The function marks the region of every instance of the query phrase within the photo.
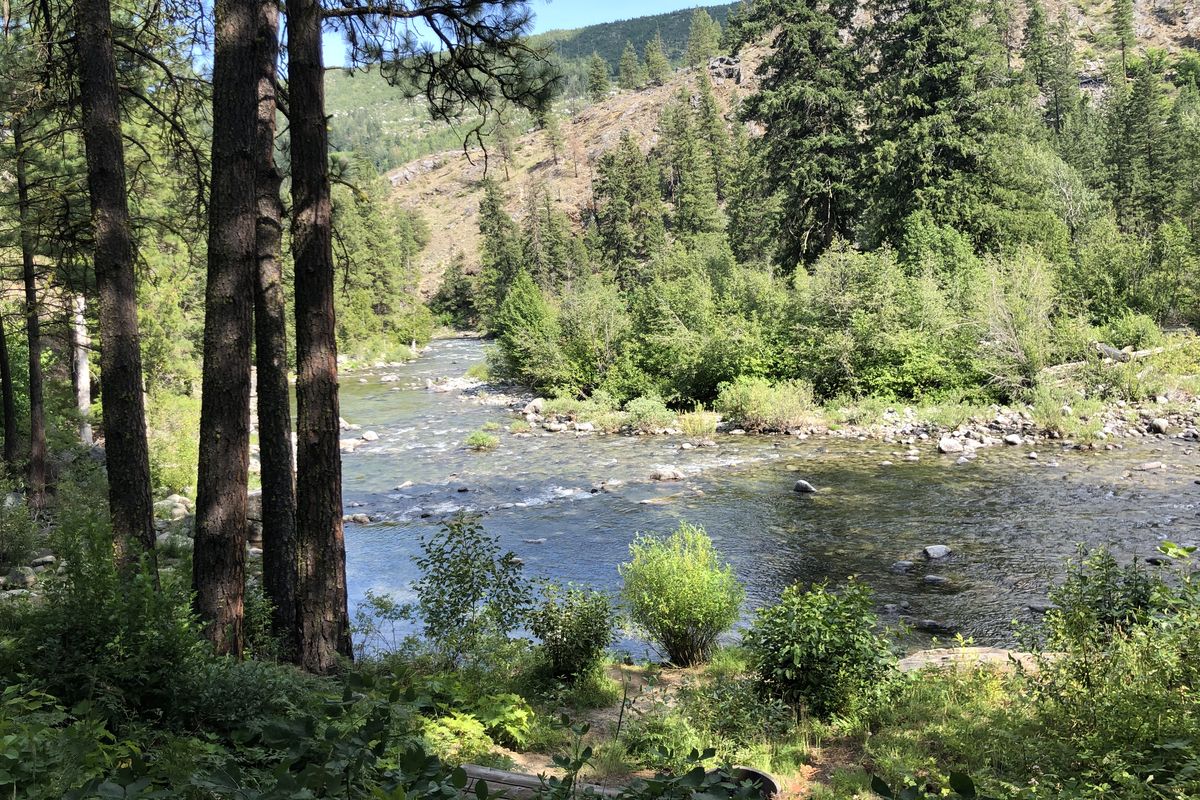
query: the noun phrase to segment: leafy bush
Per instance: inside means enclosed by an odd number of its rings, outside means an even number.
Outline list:
[[[523,747],[527,744],[532,730],[535,717],[534,711],[522,697],[511,692],[483,696],[472,704],[471,714],[483,724],[488,734],[498,741],[509,746]]]
[[[679,414],[679,426],[684,435],[692,439],[702,439],[709,438],[716,433],[719,415],[715,413],[698,408],[694,411]]]
[[[477,451],[484,451],[493,449],[499,445],[499,439],[494,435],[486,431],[480,430],[471,433],[466,439],[464,443],[467,448]]]
[[[1131,347],[1137,351],[1162,345],[1163,335],[1157,323],[1148,315],[1127,311],[1121,315],[1111,320],[1103,328],[1104,341],[1118,349]]]
[[[1157,608],[1159,595],[1167,589],[1161,579],[1150,575],[1134,560],[1123,567],[1106,547],[1090,553],[1081,548],[1074,560],[1067,563],[1065,580],[1049,594],[1055,606],[1046,614],[1046,627],[1049,633],[1051,647],[1069,647],[1094,637],[1106,639],[1128,631],[1136,624],[1146,621]]]
[[[637,431],[650,432],[670,427],[675,420],[675,413],[669,410],[660,398],[654,397],[638,397],[625,404],[628,425]]]
[[[488,362],[485,360],[471,365],[466,372],[467,377],[477,380],[486,382],[491,379],[491,371]]]
[[[493,750],[495,743],[487,734],[483,723],[474,716],[461,712],[453,712],[446,716],[426,721],[422,728],[422,741],[429,751],[446,763],[454,765],[479,761]]]
[[[680,691],[680,707],[693,728],[701,732],[707,744],[715,748],[720,759],[728,763],[745,763],[751,759],[753,751],[783,740],[791,729],[794,718],[793,711],[780,699],[763,695],[756,679],[750,675],[724,679],[714,679],[687,684]]]
[[[175,395],[165,391],[150,393],[147,405],[147,437],[150,457],[151,477],[156,494],[180,493],[190,497],[196,484],[200,415],[200,397]]]
[[[823,583],[806,590],[795,584],[785,589],[778,603],[760,610],[744,642],[766,691],[798,708],[803,707],[822,717],[847,709],[862,695],[870,692],[887,672],[892,658],[886,640],[875,631],[878,621],[873,611],[872,594],[867,586],[850,580],[837,592],[830,592]]]
[[[16,486],[6,481],[0,480],[0,568],[22,565],[26,564],[36,544],[36,530],[27,505],[22,496],[15,491]]]
[[[522,573],[521,565],[512,552],[501,552],[498,538],[486,536],[477,518],[460,515],[444,524],[437,533],[421,538],[422,555],[413,558],[422,575],[414,585],[426,637],[440,655],[452,663],[478,660],[488,639],[504,638],[524,621],[530,597],[530,588]]]
[[[632,720],[622,738],[628,755],[642,765],[651,768],[678,772],[687,765],[687,753],[702,746],[700,735],[683,714],[663,707],[659,707]]]
[[[551,670],[556,677],[571,678],[585,674],[601,660],[605,650],[613,641],[616,612],[608,595],[602,592],[575,587],[563,587],[551,584],[543,589],[541,601],[530,613],[529,626],[531,632],[540,640]]]
[[[1011,398],[1021,391],[1034,386],[1042,369],[1049,364],[1055,297],[1055,288],[1051,266],[1039,257],[1027,252],[1007,260],[989,262],[989,284],[983,305],[981,326],[984,332],[979,348],[978,366],[989,382],[1006,398]]]
[[[798,381],[790,381],[774,385],[762,378],[742,377],[731,383],[722,384],[715,405],[716,410],[733,423],[752,431],[786,431],[810,423],[815,417],[811,385]]]
[[[631,560],[618,568],[624,582],[622,593],[631,620],[677,667],[706,662],[719,635],[731,628],[738,618],[745,591],[729,565],[721,563],[719,554],[703,529],[682,522],[670,536],[640,535],[629,545]]]

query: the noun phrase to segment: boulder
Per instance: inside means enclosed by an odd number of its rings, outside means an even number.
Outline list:
[[[30,562],[30,567],[34,568],[43,567],[49,567],[55,565],[57,562],[57,558],[53,555],[47,555],[45,556],[37,557]]]
[[[952,549],[948,546],[940,544],[926,546],[923,550],[924,554],[927,559],[938,559],[947,557],[952,553]]]
[[[379,440],[379,434],[372,430],[365,430],[361,435],[361,439],[366,442],[373,442]]]
[[[1150,429],[1153,433],[1160,434],[1166,434],[1169,430],[1169,423],[1167,419],[1163,418],[1155,418],[1150,423]]]
[[[13,568],[8,574],[5,581],[5,587],[7,590],[18,589],[31,589],[37,584],[38,580],[37,574],[32,567],[24,566]]]
[[[587,433],[594,432],[595,430],[594,424],[590,422],[579,422],[574,424],[574,429],[578,432],[583,432]]]
[[[159,535],[156,539],[156,544],[159,549],[166,549],[189,550],[193,549],[193,541],[186,536],[179,534],[167,532]]]
[[[931,574],[923,576],[923,580],[926,584],[935,585],[944,585],[949,584],[950,579],[944,576]]]
[[[897,573],[904,573],[910,571],[914,566],[914,562],[909,560],[900,560],[893,563],[890,567],[890,571]]]
[[[356,524],[369,524],[371,520],[370,516],[364,513],[358,513],[350,515],[346,515],[343,519],[344,522],[350,522]]]
[[[963,452],[965,448],[963,441],[951,436],[943,436],[938,443],[938,452],[944,454],[958,454]]]
[[[247,498],[247,519],[259,521],[263,520],[263,501],[261,489],[249,492]]]
[[[341,439],[339,442],[339,449],[341,453],[353,453],[364,442],[360,439]]]
[[[533,414],[540,415],[543,411],[545,400],[539,397],[532,400],[525,405],[522,410],[522,415],[529,415]]]
[[[380,383],[394,383],[399,381],[400,379],[399,375],[390,373],[380,376]]]
[[[651,479],[655,481],[674,481],[683,480],[685,476],[680,470],[674,467],[664,467],[657,469],[651,473]]]
[[[795,482],[793,489],[794,492],[805,494],[817,492],[817,488],[808,481],[802,479]]]
[[[1023,442],[1023,437],[1019,434],[1015,433],[1011,433],[1003,437],[1004,444],[1012,446],[1020,446]]]

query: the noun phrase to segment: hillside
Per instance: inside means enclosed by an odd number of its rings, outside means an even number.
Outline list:
[[[431,239],[419,258],[422,292],[427,295],[436,290],[444,267],[457,251],[465,254],[470,271],[477,265],[479,203],[482,197],[480,182],[486,173],[499,181],[508,201],[508,210],[518,221],[524,217],[525,200],[531,186],[544,184],[570,218],[578,223],[590,199],[594,165],[603,152],[614,146],[624,131],[631,131],[646,152],[658,143],[657,123],[660,111],[674,94],[693,84],[703,72],[681,69],[664,85],[636,91],[615,92],[602,102],[589,106],[562,124],[565,147],[556,165],[545,133],[531,129],[519,138],[507,181],[503,167],[493,155],[485,165],[482,151],[449,151],[415,161],[386,175],[393,186],[393,201],[406,208],[416,210],[430,223]],[[752,81],[715,80],[714,91],[726,110],[752,91]],[[745,63],[753,63],[753,55],[746,54]]]
[[[672,12],[598,24],[576,29],[551,31],[531,37],[534,43],[551,45],[559,56],[566,60],[584,59],[596,52],[612,65],[617,64],[627,40],[640,48],[657,33],[662,36],[667,56],[674,62],[680,61],[684,54],[694,7]],[[724,27],[731,12],[737,4],[713,5],[698,3],[696,7],[703,7],[711,17]]]
[[[387,83],[374,68],[352,72],[337,69],[328,71],[326,79],[327,109],[331,119],[330,126],[331,147],[335,150],[356,152],[368,158],[378,170],[385,171],[461,144],[461,134],[445,124],[430,121],[423,99],[412,100]],[[586,91],[586,61],[594,51],[607,60],[614,74],[625,43],[630,40],[640,51],[656,32],[662,36],[668,58],[678,66],[682,61],[694,8],[571,29],[550,31],[530,37],[531,44],[548,48],[557,60],[564,79],[564,100],[573,105]],[[704,6],[709,14],[723,26],[735,4]]]

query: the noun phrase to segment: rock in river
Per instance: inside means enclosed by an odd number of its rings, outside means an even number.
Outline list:
[[[650,476],[653,481],[676,481],[684,479],[684,474],[678,469],[674,467],[663,467],[655,470]]]
[[[944,436],[939,440],[938,447],[938,451],[943,454],[957,454],[964,452],[964,445],[962,440],[949,436]]]
[[[940,559],[948,556],[953,552],[949,546],[938,544],[928,546],[924,548],[924,555],[929,559]]]
[[[807,481],[805,480],[797,480],[793,488],[795,492],[804,494],[817,492],[817,488]]]

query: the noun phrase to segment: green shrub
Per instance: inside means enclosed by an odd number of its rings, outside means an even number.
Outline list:
[[[182,396],[160,391],[150,394],[147,406],[147,437],[150,457],[151,477],[155,492],[160,496],[176,492],[190,497],[196,484],[201,401],[199,397]]]
[[[498,538],[486,536],[477,518],[460,515],[444,524],[438,532],[421,538],[422,554],[413,558],[422,575],[414,585],[426,637],[440,657],[452,664],[480,662],[490,640],[504,639],[524,621],[530,598],[530,588],[522,573],[521,564],[512,552],[501,552]]]
[[[773,385],[764,378],[739,377],[735,382],[722,384],[714,408],[731,422],[751,431],[787,431],[813,422],[816,416],[811,385],[798,381],[790,381]]]
[[[1024,252],[1013,258],[989,262],[990,279],[982,307],[981,327],[984,332],[978,348],[977,367],[991,385],[1006,399],[1034,386],[1043,368],[1050,365],[1053,319],[1056,291],[1051,265],[1032,253]]]
[[[1045,621],[1052,648],[1062,647],[1067,648],[1094,637],[1109,639],[1115,635],[1127,632],[1138,623],[1145,622],[1158,607],[1160,595],[1168,589],[1162,580],[1149,574],[1134,560],[1123,567],[1106,547],[1090,553],[1080,548],[1076,558],[1066,564],[1066,576],[1060,585],[1051,590],[1050,597],[1055,606],[1047,613]]]
[[[708,439],[716,433],[719,415],[714,412],[706,411],[698,407],[695,411],[679,414],[679,426],[684,435],[692,439]]]
[[[472,715],[460,712],[453,712],[447,716],[425,721],[422,728],[422,741],[427,749],[445,763],[452,765],[477,762],[489,754],[495,746],[495,742],[487,734],[483,723]]]
[[[499,445],[499,439],[495,435],[483,430],[479,430],[471,433],[466,439],[464,443],[467,448],[476,451],[485,451],[493,449]]]
[[[745,591],[729,565],[721,563],[720,556],[703,529],[682,522],[670,536],[640,535],[629,545],[631,560],[618,568],[624,582],[622,593],[627,610],[634,624],[678,667],[706,662],[719,635],[731,628],[738,618]]]
[[[645,767],[678,773],[688,765],[688,753],[703,746],[700,735],[680,712],[660,707],[631,720],[622,738],[624,742],[628,756]]]
[[[628,425],[637,431],[650,432],[670,427],[674,423],[676,414],[668,409],[661,399],[656,397],[638,397],[626,403],[625,410]]]
[[[720,761],[730,763],[745,763],[755,750],[783,740],[791,729],[794,718],[793,710],[779,699],[763,695],[756,679],[750,675],[732,678],[716,679],[688,684],[681,688],[679,696],[681,709],[693,728],[702,732],[706,745],[715,748]]]
[[[529,629],[540,640],[550,668],[555,676],[571,679],[584,674],[600,662],[607,647],[613,643],[616,614],[609,596],[603,592],[575,587],[563,587],[551,584],[543,589],[541,600],[530,613]]]
[[[508,746],[522,748],[526,746],[533,730],[535,714],[528,702],[518,695],[510,692],[483,696],[473,703],[471,710],[472,715],[482,723],[487,733],[497,741]]]
[[[523,420],[517,420],[509,424],[508,429],[510,433],[528,433],[532,431],[532,426],[527,421]]]
[[[27,504],[22,496],[16,492],[16,485],[0,479],[0,568],[18,566],[26,564],[36,545],[36,529]]]
[[[1126,310],[1122,315],[1111,320],[1104,326],[1102,334],[1105,342],[1119,349],[1131,347],[1135,350],[1149,349],[1161,345],[1163,341],[1162,331],[1152,317]]]
[[[850,580],[837,592],[830,592],[823,583],[804,591],[797,583],[785,589],[778,603],[760,610],[744,642],[766,691],[798,708],[806,708],[815,715],[823,717],[846,710],[858,699],[872,691],[887,672],[892,659],[886,640],[876,632],[878,621],[873,609],[872,594],[867,586]]]
[[[486,360],[471,365],[466,372],[467,377],[477,380],[485,382],[489,381],[491,377],[491,368]]]

